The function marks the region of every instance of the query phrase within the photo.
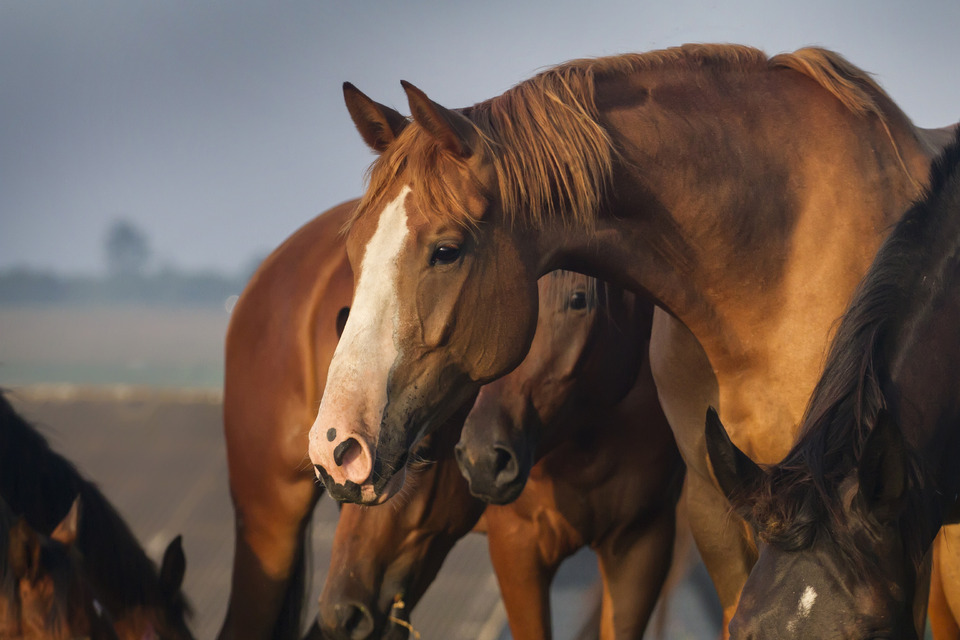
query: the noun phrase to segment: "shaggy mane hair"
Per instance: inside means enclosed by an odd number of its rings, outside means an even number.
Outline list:
[[[813,79],[858,117],[876,116],[889,134],[888,116],[900,110],[867,74],[836,53],[821,48],[807,48],[769,58],[760,50],[740,45],[696,44],[645,53],[576,60],[548,69],[496,97],[460,110],[474,125],[483,150],[492,159],[499,189],[498,197],[507,220],[539,229],[546,219],[558,219],[577,228],[591,229],[610,183],[617,151],[607,131],[600,124],[595,90],[597,82],[644,71],[672,68],[699,71],[764,73],[773,70],[793,70]],[[444,168],[462,166],[464,159],[451,156],[418,125],[408,126],[369,169],[367,190],[354,216],[382,207],[387,190],[401,174],[427,203],[431,211],[465,227],[474,224],[454,187],[439,179]]]

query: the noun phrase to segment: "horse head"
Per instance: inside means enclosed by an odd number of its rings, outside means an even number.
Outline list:
[[[366,640],[372,638],[406,638],[410,613],[436,575],[443,561],[455,542],[475,525],[483,509],[483,504],[471,497],[453,459],[452,449],[458,430],[445,428],[425,439],[415,452],[416,461],[412,465],[410,487],[388,504],[370,508],[351,504],[343,504],[336,530],[330,567],[320,600],[319,625],[325,637],[341,640]]]
[[[355,275],[355,293],[341,338],[331,362],[326,387],[310,436],[309,454],[319,476],[335,499],[369,504],[382,502],[402,488],[410,450],[454,413],[468,404],[481,385],[502,375],[518,365],[532,340],[537,314],[536,278],[541,270],[534,251],[528,251],[503,222],[492,157],[478,129],[461,113],[440,107],[412,85],[404,84],[415,121],[411,123],[394,111],[369,99],[350,85],[344,86],[348,108],[361,135],[381,155],[373,167],[370,186],[346,235],[347,250]]]
[[[904,522],[910,518],[911,457],[900,429],[883,410],[864,443],[857,465],[836,481],[834,505],[811,484],[797,486],[783,464],[763,470],[733,444],[714,410],[707,413],[706,445],[717,481],[739,514],[752,526],[760,539],[759,556],[742,591],[738,607],[729,627],[732,640],[763,637],[792,638],[920,638],[926,614],[926,590],[920,587],[926,570],[922,556],[905,540]],[[932,543],[932,533],[925,545]]]
[[[69,511],[49,537],[35,531],[23,517],[14,517],[4,499],[0,498],[0,539],[6,556],[0,560],[0,637],[27,640],[65,640],[81,637],[97,640],[117,640],[111,617],[97,598],[82,570],[80,558],[74,547],[77,534],[79,499],[74,501]]]
[[[473,494],[486,501],[501,504],[513,501],[522,491],[532,466],[558,443],[568,439],[574,429],[589,421],[591,415],[617,403],[632,386],[645,353],[649,328],[643,319],[651,316],[638,313],[636,297],[586,276],[557,270],[539,280],[540,306],[536,333],[527,356],[514,371],[482,388],[466,421],[456,451],[458,462]]]

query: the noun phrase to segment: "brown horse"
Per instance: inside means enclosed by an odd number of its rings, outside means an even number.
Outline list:
[[[79,498],[75,501],[68,513],[48,537],[33,530],[23,517],[16,517],[0,496],[0,636],[6,640],[69,640],[82,637],[94,640],[117,640],[112,619],[97,599],[83,573],[78,555],[72,548],[76,540]]]
[[[647,357],[653,307],[629,293],[578,274],[556,271],[540,280],[540,306],[537,330],[528,355],[515,371],[482,388],[464,426],[456,455],[474,493],[503,502],[513,498],[518,487],[523,490],[512,504],[488,506],[484,516],[493,560],[514,638],[545,638],[550,636],[549,584],[560,562],[583,546],[592,545],[598,556],[604,587],[601,611],[601,638],[641,638],[670,565],[675,529],[675,507],[682,476],[682,461],[658,400]],[[539,461],[527,482],[523,458]]]
[[[519,365],[532,339],[537,315],[537,278],[556,268],[572,268],[650,295],[667,313],[655,317],[650,358],[661,401],[687,465],[686,483],[691,527],[729,620],[757,552],[742,520],[728,516],[728,503],[712,477],[703,441],[703,415],[709,405],[718,406],[735,442],[755,459],[772,463],[788,452],[806,401],[818,377],[829,334],[887,229],[920,191],[936,146],[931,134],[917,129],[870,77],[833,52],[812,48],[768,58],[757,50],[739,46],[691,45],[659,52],[577,61],[554,67],[490,100],[462,110],[445,109],[405,82],[413,123],[345,84],[347,107],[364,140],[381,155],[372,167],[370,185],[349,228],[346,245],[357,276],[353,309],[329,370],[328,387],[310,434],[310,458],[336,499],[379,503],[401,488],[410,450],[487,383]]]
[[[575,273],[544,276],[540,283],[540,322],[530,352],[519,368],[490,388],[484,387],[465,424],[477,430],[474,441],[495,428],[537,423],[540,446],[533,455],[540,460],[520,497],[511,505],[486,507],[483,523],[514,638],[550,638],[549,586],[560,563],[586,544],[598,552],[604,587],[601,617],[602,638],[633,638],[642,636],[670,563],[681,462],[669,427],[660,409],[646,357],[652,308],[634,297]],[[345,503],[335,538],[330,572],[320,601],[323,630],[327,637],[353,640],[407,634],[402,625],[388,625],[388,615],[407,616],[433,578],[452,544],[478,520],[483,504],[470,497],[452,458],[459,428],[443,428],[425,440],[429,449],[417,448],[416,456],[438,461],[417,472],[413,487],[388,505],[372,509]],[[457,458],[468,463],[469,449],[460,448]],[[399,600],[404,609],[393,610]]]
[[[611,421],[604,413],[617,405],[635,386],[641,369],[647,362],[652,305],[634,295],[574,272],[557,271],[542,277],[539,287],[540,303],[537,328],[529,353],[515,371],[481,389],[463,429],[457,453],[463,475],[470,482],[471,492],[489,503],[506,504],[518,498],[534,463],[573,435],[582,425],[596,424],[599,432]],[[638,430],[643,433],[642,421],[660,409],[654,400],[655,410],[640,411]]]
[[[234,310],[227,336],[224,412],[232,494],[237,516],[237,540],[230,602],[221,637],[296,637],[303,594],[303,532],[318,495],[314,476],[303,456],[313,413],[323,391],[325,365],[331,358],[352,292],[352,276],[338,232],[357,202],[343,204],[309,222],[267,258],[247,287]],[[364,509],[343,505],[321,611],[330,634],[361,634],[386,627],[389,633],[403,632],[386,624],[396,595],[412,607],[431,580],[452,542],[472,526],[484,505],[470,497],[451,457],[458,429],[446,429],[423,455],[439,461],[418,471],[419,479],[402,504],[385,509]],[[547,548],[555,557],[541,560],[546,576],[572,550],[575,539],[601,542],[577,517],[592,518],[594,514],[550,518],[559,525],[554,539],[566,544]],[[650,406],[647,414],[650,453],[670,450],[662,442],[662,416]],[[554,501],[551,474],[536,473],[530,492],[540,492],[546,505]],[[671,459],[668,453],[652,466],[636,467],[630,458],[629,469],[645,474],[652,488],[665,481],[654,474]],[[566,452],[543,462],[571,471],[577,464],[563,458],[583,459],[584,451]],[[623,533],[606,536],[611,540],[634,536],[636,528],[624,523]],[[646,391],[631,393],[649,402],[653,384],[646,380]],[[620,424],[627,430],[644,417],[638,414]],[[652,524],[644,539],[656,539],[661,526]],[[376,562],[351,563],[350,557],[379,558]],[[360,575],[353,580],[343,569],[360,567]],[[629,325],[624,332],[643,334],[642,326]],[[656,500],[644,506],[649,514],[657,513]],[[527,508],[534,500],[524,500],[516,508]],[[618,476],[632,484],[635,474]],[[570,483],[588,482],[571,475]],[[596,316],[596,305],[591,302],[591,317]],[[594,339],[584,346],[597,349]],[[648,571],[655,581],[658,568]],[[576,288],[570,298],[583,295]],[[579,526],[577,537],[569,531]]]
[[[351,504],[343,504],[334,539],[330,567],[319,603],[319,621],[324,637],[334,640],[366,640],[376,638],[407,638],[410,614],[436,576],[444,560],[456,542],[473,528],[483,513],[485,504],[471,496],[453,458],[453,449],[460,429],[447,428],[426,439],[417,451],[418,463],[412,489],[389,505],[373,509]]]
[[[923,638],[928,550],[942,524],[960,522],[960,474],[955,463],[960,455],[960,265],[960,137],[934,165],[928,195],[907,212],[881,247],[840,324],[822,375],[810,400],[798,441],[785,459],[765,472],[731,443],[714,411],[708,414],[706,440],[718,483],[766,542],[742,592],[740,606],[729,628],[732,638]]]
[[[235,508],[236,537],[230,598],[220,638],[298,638],[305,580],[303,556],[306,528],[320,492],[305,455],[308,432],[325,386],[327,366],[337,345],[339,311],[350,306],[354,279],[338,232],[354,211],[357,201],[344,203],[307,223],[276,249],[259,267],[240,297],[232,313],[225,344],[224,423],[231,494]]]
[[[139,640],[156,636],[172,640],[193,638],[185,621],[189,607],[180,589],[185,569],[185,561],[179,536],[168,545],[159,571],[141,547],[123,519],[95,485],[81,476],[71,462],[52,450],[44,438],[15,411],[7,399],[0,393],[0,493],[14,513],[22,515],[29,527],[44,534],[53,531],[78,495],[81,507],[74,546],[82,558],[82,570],[101,603],[112,614],[117,635],[123,640]]]

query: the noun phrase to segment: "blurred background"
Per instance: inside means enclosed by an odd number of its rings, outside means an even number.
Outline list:
[[[940,127],[959,120],[960,3],[955,0],[885,0],[781,2],[766,0],[591,0],[450,2],[438,0],[254,2],[0,0],[0,385],[12,391],[16,402],[119,503],[143,541],[157,550],[173,529],[188,530],[188,590],[202,602],[201,637],[212,637],[225,603],[232,529],[219,420],[223,336],[234,301],[260,260],[295,229],[321,211],[362,193],[364,170],[372,159],[342,108],[341,82],[348,80],[379,101],[407,111],[399,79],[410,80],[447,107],[465,106],[500,93],[538,70],[574,58],[656,49],[688,42],[733,42],[753,45],[773,54],[815,44],[835,49],[870,72],[919,126]],[[139,487],[129,479],[151,462],[179,470],[185,485]],[[708,622],[671,637],[711,637],[710,602],[698,609]],[[575,571],[566,583],[581,597],[591,582]],[[332,532],[333,510],[317,530]],[[494,595],[484,613],[495,616]]]

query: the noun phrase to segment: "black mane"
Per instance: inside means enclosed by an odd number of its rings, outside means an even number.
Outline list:
[[[944,282],[951,281],[960,256],[960,128],[954,141],[932,165],[929,184],[922,197],[907,211],[880,248],[870,268],[857,289],[832,342],[823,373],[814,390],[803,419],[797,442],[781,463],[772,466],[757,501],[752,505],[754,520],[766,529],[761,534],[768,541],[791,551],[809,546],[821,528],[843,522],[843,505],[838,490],[844,480],[857,465],[864,444],[881,411],[889,406],[884,391],[890,381],[891,365],[897,357],[901,330],[926,311],[929,301],[943,291]],[[908,490],[916,495],[929,480],[918,457],[912,452],[908,470]],[[937,507],[928,500],[908,500],[906,517],[922,523],[939,517],[928,512]],[[857,556],[855,541],[831,531],[839,547],[852,558]],[[925,550],[919,539],[906,541],[916,562]],[[903,432],[909,443],[912,434]]]
[[[90,581],[115,617],[119,618],[129,609],[140,606],[169,610],[181,620],[190,612],[185,596],[179,590],[171,603],[164,594],[157,568],[141,547],[126,523],[94,483],[83,478],[71,462],[51,449],[45,438],[16,412],[4,395],[0,392],[0,493],[15,514],[22,515],[33,529],[48,536],[66,514],[75,498],[79,495],[81,508],[76,545],[83,558],[84,569]]]

